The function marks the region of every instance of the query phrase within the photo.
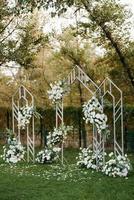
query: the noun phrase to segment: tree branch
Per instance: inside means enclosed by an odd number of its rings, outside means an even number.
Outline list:
[[[0,34],[3,34],[1,33],[5,31],[5,30],[13,20],[14,19],[14,15],[5,26],[0,32]]]
[[[89,14],[89,15],[91,18],[91,20],[95,22],[101,29],[105,35],[106,37],[110,42],[112,46],[115,50],[119,58],[120,62],[121,62],[124,69],[124,72],[125,70],[127,74],[132,86],[133,86],[134,89],[134,77],[127,62],[126,61],[125,57],[121,51],[121,50],[117,43],[112,36],[112,34],[103,23],[99,22],[98,22],[97,18],[94,17],[91,12],[88,6],[88,4],[85,4],[87,3],[83,0],[82,2],[85,8]]]
[[[5,37],[0,41],[0,43],[3,43],[11,34],[12,36],[12,33],[16,30],[17,24],[12,31]]]

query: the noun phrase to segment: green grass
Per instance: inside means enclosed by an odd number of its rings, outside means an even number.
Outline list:
[[[21,163],[15,166],[11,166],[0,161],[0,200],[134,200],[134,172],[132,171],[127,179],[123,178],[113,178],[105,176],[100,173],[93,172],[90,170],[80,169],[76,167],[75,162],[75,157],[77,154],[77,150],[67,150],[64,154],[68,163],[64,166],[59,163],[52,165],[44,165]],[[134,165],[134,155],[130,155],[130,159]]]

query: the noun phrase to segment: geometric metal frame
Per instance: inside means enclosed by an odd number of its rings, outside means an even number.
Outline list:
[[[16,91],[12,97],[12,126],[13,132],[19,142],[21,142],[21,129],[19,125],[19,119],[18,117],[20,108],[22,107],[22,102],[23,104],[23,106],[30,106],[34,107],[34,100],[33,95],[24,87],[26,86],[21,85]],[[35,158],[35,138],[34,121],[34,116],[33,114],[29,124],[26,124],[25,128],[27,139],[27,162],[32,161],[34,162]]]
[[[113,139],[114,147],[114,152],[115,156],[122,155],[124,155],[124,134],[123,117],[123,96],[122,92],[117,85],[114,84],[112,80],[107,77],[100,85],[97,91],[96,90],[96,95],[99,94],[100,99],[101,97],[101,102],[103,109],[104,107],[104,99],[107,94],[109,94],[112,98],[113,116],[113,129],[114,141]],[[120,132],[121,144],[118,143],[117,138],[117,130],[120,128]],[[118,122],[120,122],[120,127],[118,125]],[[116,92],[116,96],[115,94]]]
[[[88,92],[99,99],[102,106],[104,109],[104,99],[107,93],[111,96],[113,100],[112,105],[113,103],[113,122],[114,142],[113,140],[114,146],[114,152],[115,156],[122,155],[124,155],[124,143],[123,139],[124,135],[123,126],[123,99],[122,92],[113,82],[113,81],[108,78],[105,79],[99,86],[82,70],[79,66],[75,66],[72,70],[68,75],[66,79],[64,79],[65,83],[68,85],[69,89],[73,83],[77,80],[88,90]],[[99,161],[99,155],[103,155],[103,163],[105,166],[105,143],[106,139],[104,135],[98,133],[96,128],[94,124],[93,126],[93,152],[95,152],[97,156],[96,157],[96,163],[100,162]],[[56,103],[56,128],[57,128],[61,125],[63,125],[64,119],[63,113],[64,113],[63,107],[64,95],[60,102]],[[117,138],[117,123],[120,119],[121,139],[121,145],[118,143]],[[63,163],[63,143],[62,145],[62,165]],[[116,95],[114,94],[114,90],[116,91]],[[115,96],[119,95],[118,96],[118,97]],[[90,82],[90,87],[89,85]]]

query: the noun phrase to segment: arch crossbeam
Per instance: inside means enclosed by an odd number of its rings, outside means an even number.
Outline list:
[[[93,95],[97,89],[99,89],[98,87],[92,79],[78,66],[75,66],[72,70],[68,75],[66,79],[65,80],[65,81],[69,87],[77,80],[81,82],[84,87]],[[89,85],[90,83],[90,87]]]

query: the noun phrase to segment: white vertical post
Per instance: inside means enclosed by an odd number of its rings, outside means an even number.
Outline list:
[[[28,125],[26,125],[26,128],[27,132],[26,130],[27,134],[27,162],[31,161],[30,160],[30,158],[29,155],[30,157],[29,150],[30,150],[29,147],[29,132]]]
[[[33,125],[32,129],[32,133],[33,141],[33,163],[35,160],[35,129]],[[34,124],[34,116],[32,116],[32,124]]]
[[[121,94],[121,127],[122,141],[122,154],[124,157],[124,131],[123,118],[123,102],[122,91]]]
[[[115,122],[116,124],[115,119],[115,100],[113,98],[113,125],[114,139],[114,153],[116,156],[116,143],[115,145],[116,139],[116,126]]]
[[[15,113],[14,109],[14,105],[13,96],[12,98],[12,125],[13,133],[15,133],[14,120],[14,111]]]

